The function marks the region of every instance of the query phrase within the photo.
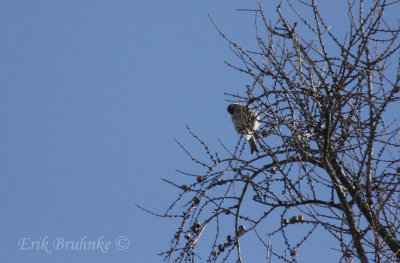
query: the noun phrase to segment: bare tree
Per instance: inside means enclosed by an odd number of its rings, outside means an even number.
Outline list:
[[[250,156],[243,140],[239,141],[235,149],[230,149],[221,142],[224,150],[217,154],[188,127],[189,132],[204,147],[207,162],[195,157],[182,145],[178,143],[195,164],[203,168],[204,172],[200,175],[181,171],[184,175],[194,177],[191,186],[165,180],[182,191],[165,213],[157,215],[179,220],[180,224],[173,237],[170,248],[161,254],[167,262],[192,262],[199,258],[208,262],[242,262],[241,239],[254,233],[265,250],[266,262],[297,262],[301,248],[317,231],[326,231],[335,242],[339,262],[400,262],[400,147],[399,124],[393,113],[400,113],[399,102],[400,78],[399,42],[400,25],[386,20],[385,11],[390,8],[399,8],[398,1],[375,0],[371,1],[346,0],[347,12],[340,24],[348,22],[345,34],[335,34],[335,25],[329,25],[319,9],[316,0],[284,0],[276,9],[277,21],[269,21],[260,3],[256,10],[244,10],[255,14],[256,41],[259,47],[255,50],[247,50],[229,38],[213,23],[218,31],[241,62],[241,66],[226,64],[253,78],[243,95],[227,94],[228,100],[248,105],[261,114],[262,124],[256,140],[261,153]],[[207,255],[197,253],[197,245],[208,231],[213,239],[207,238],[208,251]],[[291,234],[299,225],[304,232],[296,241]],[[253,205],[258,209],[249,209]]]

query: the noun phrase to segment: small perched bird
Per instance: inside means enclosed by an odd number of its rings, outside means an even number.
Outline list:
[[[235,103],[228,106],[227,111],[232,115],[232,121],[237,132],[241,135],[248,141],[250,145],[251,153],[259,152],[255,143],[254,135],[259,127],[260,123],[260,119],[258,114],[247,106],[240,105],[240,104]]]

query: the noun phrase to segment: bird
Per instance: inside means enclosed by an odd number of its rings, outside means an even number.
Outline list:
[[[246,139],[250,143],[251,155],[255,152],[259,152],[256,145],[255,141],[254,136],[258,129],[260,124],[260,119],[258,114],[248,106],[244,106],[237,103],[232,103],[227,108],[228,113],[231,114],[232,120],[234,126],[236,131]]]

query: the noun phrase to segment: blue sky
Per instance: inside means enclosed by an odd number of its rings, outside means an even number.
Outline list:
[[[217,144],[217,137],[236,141],[237,135],[232,132],[223,92],[242,89],[246,82],[244,78],[222,64],[231,54],[208,20],[208,13],[213,15],[230,30],[240,27],[240,19],[247,20],[235,11],[238,5],[227,1],[177,1],[173,2],[153,1],[0,1],[0,108],[1,130],[0,201],[3,212],[1,219],[0,258],[6,262],[161,262],[156,254],[167,247],[175,225],[171,221],[159,219],[144,213],[135,207],[136,203],[162,212],[177,192],[160,181],[160,177],[177,178],[176,168],[188,168],[192,165],[172,139],[175,137],[186,143],[192,142],[185,129],[185,124],[189,124],[202,136]],[[43,239],[48,235],[49,245],[57,238],[79,241],[84,236],[93,241],[104,235],[104,240],[113,241],[120,236],[129,237],[130,247],[121,252],[113,247],[105,254],[98,251],[55,251],[49,254],[41,249],[21,250],[17,242],[25,236],[26,242]]]
[[[175,169],[191,169],[192,163],[173,141],[174,136],[196,152],[197,147],[186,131],[185,124],[189,125],[216,150],[220,149],[218,137],[229,145],[235,145],[238,139],[227,114],[224,92],[243,92],[249,78],[226,67],[222,61],[232,59],[233,55],[207,18],[210,13],[225,32],[245,45],[254,45],[253,19],[250,13],[236,12],[236,8],[255,8],[256,1],[241,2],[224,0],[213,1],[91,0],[48,1],[4,0],[0,2],[0,118],[2,125],[0,132],[0,203],[3,210],[1,219],[0,258],[6,262],[162,262],[157,253],[167,248],[176,223],[149,215],[136,208],[135,203],[162,212],[178,192],[161,181],[161,177],[176,180],[179,176]],[[24,237],[26,242],[47,239],[49,244],[57,238],[76,241],[85,238],[92,241],[100,239],[113,242],[107,253],[99,251],[55,251],[48,253],[42,249],[22,250],[18,243]],[[130,240],[127,250],[117,250],[113,243],[120,235]]]

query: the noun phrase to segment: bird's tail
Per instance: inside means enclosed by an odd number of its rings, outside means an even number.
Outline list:
[[[258,153],[259,152],[256,145],[254,138],[255,137],[251,137],[249,141],[251,152],[252,155],[255,151],[256,152]]]

